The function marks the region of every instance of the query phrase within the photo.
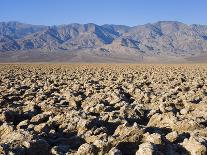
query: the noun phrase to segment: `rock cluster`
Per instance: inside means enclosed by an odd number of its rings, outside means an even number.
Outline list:
[[[100,155],[104,154],[113,155],[140,155],[144,154],[149,155],[157,154],[182,155],[188,154],[197,155],[207,155],[207,65],[200,65],[110,65],[103,65],[99,64],[87,65],[75,64],[71,65],[53,64],[18,64],[5,64],[0,66],[0,154],[31,155],[61,155],[65,154],[69,155]]]

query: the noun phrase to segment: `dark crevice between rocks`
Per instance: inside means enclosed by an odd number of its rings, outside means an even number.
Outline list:
[[[120,110],[120,107],[108,106],[107,106],[105,110],[105,112],[111,112],[115,111]]]
[[[6,122],[13,123],[14,126],[15,124],[15,126],[19,124],[22,121],[31,119],[32,117],[40,113],[41,113],[41,109],[40,107],[35,105],[34,108],[34,110],[33,111],[29,111],[24,113],[23,112],[11,111],[7,111],[4,113],[5,119]]]
[[[200,124],[206,127],[207,127],[207,120],[200,123]]]
[[[104,106],[110,106],[110,102],[106,100],[101,100],[100,104],[104,104]]]
[[[73,94],[75,97],[80,96],[81,96],[82,100],[84,100],[88,97],[86,96],[84,91],[77,91],[79,92],[74,92]]]
[[[124,90],[121,86],[120,88],[119,86],[120,94],[124,95],[123,96],[122,100],[127,102],[131,104],[132,103],[135,101],[132,95]]]
[[[113,135],[113,134],[118,126],[121,125],[119,123],[109,122],[101,120],[100,121],[97,117],[96,119],[92,120],[87,126],[88,129],[97,128],[103,127],[107,128],[107,132],[109,135]]]
[[[155,144],[153,145],[155,149],[155,151],[153,155],[155,154],[156,155],[160,155],[167,154],[165,155],[172,154],[187,155],[190,153],[181,145],[179,144],[174,144],[170,142],[169,143]]]
[[[19,96],[17,95],[19,94],[10,94],[6,95],[2,98],[8,102],[12,102],[21,100],[23,99]]]
[[[110,112],[118,110],[120,110],[120,107],[114,107],[114,105],[110,104],[110,102],[106,100],[101,100],[100,104],[104,104],[105,108],[105,112]]]
[[[0,108],[5,107],[6,106],[15,108],[21,106],[19,105],[14,104],[14,103],[22,100],[22,98],[20,96],[20,94],[16,94],[14,95],[10,94],[5,96],[4,95],[3,100],[0,104]],[[22,106],[22,104],[20,105]]]
[[[184,139],[188,138],[187,139],[191,138],[190,137],[190,133],[185,132],[179,135],[178,136],[174,143],[177,144],[177,143],[181,143],[185,140]]]
[[[125,100],[131,104],[132,103],[135,101],[132,96],[131,94],[124,92],[124,100]]]
[[[173,129],[169,128],[164,127],[166,128],[152,127],[147,127],[145,130],[145,132],[149,132],[150,134],[157,133],[163,135],[163,134],[166,135],[171,132],[173,131],[171,130]]]
[[[150,119],[150,117],[148,117],[148,115],[150,111],[151,110],[144,110],[144,112],[143,116],[139,116],[141,117],[137,119],[138,118],[128,118],[126,117],[125,119],[129,125],[133,125],[134,123],[138,123],[137,124],[146,126],[148,123]]]
[[[202,98],[197,98],[199,99],[193,99],[191,102],[191,103],[198,104],[202,101]]]
[[[172,114],[176,115],[179,111],[180,113],[180,109],[179,109],[174,106],[174,108],[173,106],[171,111],[174,113]]]
[[[145,127],[148,123],[150,119],[150,117],[148,117],[148,115],[150,112],[150,110],[144,110],[144,116],[142,117],[142,121],[140,125],[145,125]]]
[[[55,133],[49,133],[45,135],[40,136],[41,138],[42,139],[46,140],[50,147],[51,148],[55,146],[58,148],[56,149],[60,149],[59,151],[63,154],[67,152],[70,152],[70,150],[75,151],[77,151],[80,146],[87,142],[84,139],[79,136],[77,136],[77,132],[72,132],[68,133],[61,131],[63,130],[58,129],[58,126],[56,126],[56,128]],[[63,149],[61,151],[61,148],[65,148]],[[35,137],[38,138],[39,136]]]
[[[79,102],[76,102],[76,110],[78,110],[78,111],[82,109],[81,105],[81,101],[77,101]]]
[[[154,128],[154,129],[153,133],[157,133],[161,135],[162,143],[160,144],[153,144],[153,148],[154,152],[153,155],[155,154],[156,155],[160,155],[167,154],[165,155],[172,154],[177,154],[181,155],[185,154],[186,155],[190,153],[181,145],[178,143],[182,143],[185,138],[189,138],[191,134],[187,133],[180,134],[174,142],[171,142],[167,139],[166,139],[165,135],[170,132],[170,129],[164,128]],[[155,130],[159,132],[154,132]]]
[[[90,112],[89,111],[88,115],[99,117],[100,117],[100,113]]]
[[[74,150],[78,150],[78,148],[83,144],[87,142],[82,138],[76,135],[72,135],[74,136],[70,135],[70,136],[66,134],[62,134],[62,136],[57,137],[59,138],[53,139],[49,139],[47,140],[50,146],[68,146],[69,149]]]
[[[121,142],[117,145],[117,149],[119,149],[122,153],[122,155],[135,155],[137,150],[138,150],[139,146],[139,143],[137,142]]]

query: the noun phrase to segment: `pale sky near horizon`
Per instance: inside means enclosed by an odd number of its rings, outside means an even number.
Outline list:
[[[105,24],[116,24],[133,26],[142,24],[151,23],[159,21],[179,21],[188,24],[203,24],[207,25],[207,0],[0,0],[0,21],[17,21],[25,23],[45,25],[56,25],[74,23],[95,23],[100,25]]]

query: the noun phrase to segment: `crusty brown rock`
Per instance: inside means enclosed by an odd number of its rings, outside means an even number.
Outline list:
[[[43,155],[47,154],[60,155],[73,155],[77,154],[82,155],[90,154],[95,155],[124,155],[161,154],[184,155],[182,154],[202,155],[206,155],[207,139],[207,64],[181,65],[158,65],[110,64],[0,64],[0,150],[1,154],[30,155]]]

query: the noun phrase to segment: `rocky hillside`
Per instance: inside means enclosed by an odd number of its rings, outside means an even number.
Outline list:
[[[207,26],[201,25],[188,25],[183,23],[172,21],[161,21],[156,23],[141,25],[133,27],[118,25],[104,25],[100,26],[92,23],[86,24],[74,24],[54,26],[39,26],[26,24],[15,22],[0,22],[0,52],[15,51],[37,51],[52,52],[63,51],[67,52],[86,51],[99,55],[116,56],[125,55],[160,56],[186,56],[195,55],[207,52]]]

